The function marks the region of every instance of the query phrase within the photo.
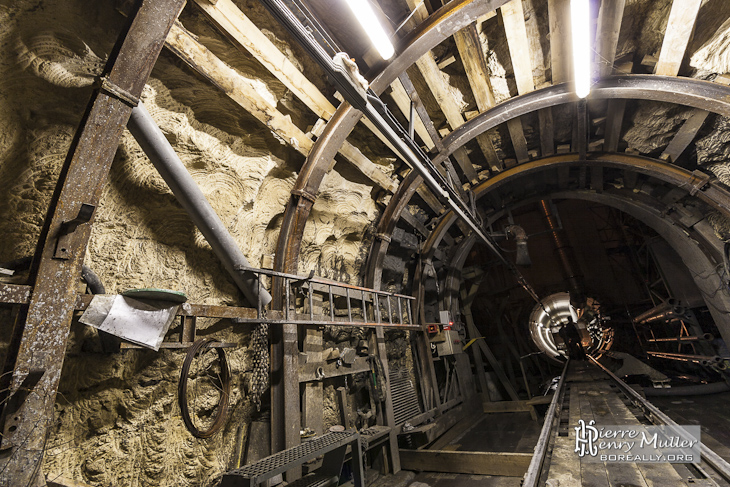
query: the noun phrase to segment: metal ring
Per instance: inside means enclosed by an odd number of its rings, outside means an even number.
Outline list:
[[[230,372],[226,354],[224,348],[216,347],[221,368],[221,377],[222,395],[217,410],[216,417],[209,429],[201,431],[194,423],[191,418],[187,398],[187,385],[188,373],[192,362],[199,352],[207,348],[212,343],[217,341],[212,339],[198,339],[188,350],[187,355],[183,364],[178,389],[178,400],[183,420],[188,430],[197,438],[208,438],[220,431],[226,421],[229,406],[230,388]]]

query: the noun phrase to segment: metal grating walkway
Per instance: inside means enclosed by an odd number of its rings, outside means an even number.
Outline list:
[[[342,457],[344,457],[344,449],[348,444],[353,443],[353,458],[358,458],[354,450],[360,451],[359,445],[360,435],[355,431],[346,431],[344,432],[331,432],[296,446],[257,461],[253,463],[226,473],[222,479],[221,486],[255,486],[262,482],[297,466],[338,449],[342,449]],[[337,472],[329,476],[338,475],[342,464],[340,460]]]

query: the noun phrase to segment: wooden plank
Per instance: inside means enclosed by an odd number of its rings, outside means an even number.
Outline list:
[[[572,39],[570,21],[570,0],[548,0],[548,8],[549,24],[552,83],[556,84],[569,81],[572,77],[572,56],[571,45]]]
[[[407,224],[417,231],[423,236],[428,236],[429,232],[426,226],[406,209],[401,212],[400,218],[404,220]]]
[[[698,109],[694,109],[688,117],[660,156],[660,158],[669,162],[675,162],[692,142],[703,125],[709,115],[708,111]]]
[[[541,154],[542,157],[546,157],[555,153],[554,128],[552,110],[551,108],[546,108],[538,111],[540,132]]]
[[[595,56],[593,66],[593,78],[596,79],[611,75],[613,72],[614,63],[625,5],[626,0],[602,0],[600,8],[598,18],[595,47],[596,45]]]
[[[518,163],[523,163],[529,161],[530,157],[529,156],[526,139],[524,133],[521,118],[518,117],[508,120],[507,125],[513,145]]]
[[[597,463],[593,461],[589,461],[588,456],[580,457],[580,472],[582,485],[589,485],[593,487],[609,487],[608,476],[604,463]],[[592,396],[598,392],[594,390],[592,383],[586,382],[581,384],[581,396],[579,397],[580,409],[580,418],[587,423],[596,419],[591,402]],[[572,387],[577,389],[576,384]],[[600,417],[598,422],[600,423]]]
[[[670,464],[637,463],[636,466],[647,486],[652,487],[663,487],[669,485],[687,485],[684,480]],[[611,413],[613,424],[619,425],[638,424],[639,422],[620,398],[617,394],[610,394],[605,396],[606,404]]]
[[[461,437],[488,417],[481,412],[477,411],[465,417],[434,442],[427,448],[430,450],[441,450],[448,449],[449,444]]]
[[[522,477],[526,472],[532,457],[532,454],[520,453],[484,452],[471,452],[440,450],[401,450],[401,464],[404,469],[408,470],[483,475],[493,475],[509,477]]]
[[[479,382],[482,393],[488,398],[488,388],[482,355],[476,347],[471,347],[477,371],[477,378]],[[474,285],[472,285],[468,293],[465,288],[461,288],[462,308],[462,314],[464,314],[467,320],[473,321],[473,317],[471,313],[471,304],[479,288],[478,283]],[[475,339],[478,337],[471,333],[471,329],[467,329],[467,339]]]
[[[272,74],[280,81],[312,111],[325,120],[330,120],[336,109],[314,84],[310,82],[307,78],[231,0],[194,0],[197,4],[222,33],[232,40],[235,46],[243,48],[252,55]],[[390,143],[374,125],[366,117],[360,120],[384,143],[394,152],[396,152]]]
[[[503,401],[487,402],[483,403],[483,413],[523,412],[534,412],[534,405],[530,404],[525,400],[518,400],[516,401]]]
[[[410,109],[411,99],[401,81],[398,79],[391,84],[391,96],[402,113],[408,118],[410,115]],[[427,149],[430,150],[434,148],[435,144],[424,123],[420,116],[415,119],[415,131],[422,140]]]
[[[257,91],[251,80],[244,77],[213,54],[177,22],[171,30],[165,43],[166,47],[189,65],[210,82],[219,88],[236,103],[250,113],[270,130],[276,134],[304,156],[308,155],[313,145],[312,140],[291,121],[290,117],[284,115]],[[364,175],[384,189],[393,192],[397,185],[357,149],[346,141],[339,151],[345,159],[361,171]]]
[[[500,363],[496,358],[482,337],[475,342],[488,361],[495,372],[510,397],[514,400],[521,400],[507,377]],[[476,337],[479,336],[478,331],[472,320],[470,323],[467,316],[467,329],[469,334]]]
[[[521,95],[534,91],[535,87],[532,73],[531,58],[528,39],[524,19],[524,13],[522,5],[522,0],[513,0],[501,6],[500,10],[504,24],[507,40],[518,92]]]
[[[618,148],[626,104],[626,99],[611,99],[608,103],[605,131],[605,137],[604,150],[607,152],[616,152]]]
[[[677,76],[693,29],[702,0],[674,0],[671,9],[658,61],[655,70],[655,74],[667,76]]]
[[[322,381],[314,381],[305,383],[302,404],[302,423],[303,427],[312,429],[317,436],[323,434],[324,425],[323,412],[324,408],[323,387]],[[318,327],[306,327],[303,345],[303,351],[306,355],[307,365],[312,364],[319,364],[323,361],[322,352],[324,343],[322,330]],[[301,383],[303,375],[300,370],[299,377]]]
[[[486,60],[475,24],[471,24],[454,35],[455,42],[479,111],[483,112],[493,107],[495,102]],[[502,171],[503,166],[487,133],[478,135],[477,141],[487,160],[488,164],[493,171]]]

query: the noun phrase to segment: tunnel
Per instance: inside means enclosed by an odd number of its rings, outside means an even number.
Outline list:
[[[0,2],[0,215],[0,486],[346,486],[361,487],[730,485],[730,423],[724,406],[730,396],[730,2],[723,0],[193,0],[22,0]]]

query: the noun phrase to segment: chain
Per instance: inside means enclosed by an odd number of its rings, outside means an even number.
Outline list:
[[[253,351],[253,375],[251,381],[251,394],[253,402],[256,407],[257,411],[260,411],[261,405],[261,398],[264,393],[269,387],[269,345],[268,341],[269,331],[269,325],[265,323],[261,323],[254,329],[251,339],[251,347]]]

